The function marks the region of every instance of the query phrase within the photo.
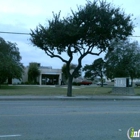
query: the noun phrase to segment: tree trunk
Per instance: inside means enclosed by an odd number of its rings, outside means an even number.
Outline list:
[[[102,70],[100,70],[101,72],[100,79],[101,77],[101,87],[103,87],[103,84],[104,82]]]
[[[131,78],[131,85],[133,88],[133,78]]]
[[[67,96],[69,97],[72,97],[72,83],[73,77],[69,76],[68,81]]]
[[[101,80],[101,87],[103,87],[103,80]]]

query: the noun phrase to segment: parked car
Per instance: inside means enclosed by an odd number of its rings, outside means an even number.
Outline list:
[[[135,84],[136,86],[140,86],[140,82],[136,82]]]
[[[81,85],[91,85],[93,83],[91,81],[87,81],[85,80],[78,83]]]

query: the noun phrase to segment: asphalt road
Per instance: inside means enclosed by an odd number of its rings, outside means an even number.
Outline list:
[[[56,100],[52,101],[0,101],[0,140],[119,140],[117,139],[123,140],[127,140],[127,131],[130,127],[134,127],[136,130],[140,129],[140,101],[67,101]]]

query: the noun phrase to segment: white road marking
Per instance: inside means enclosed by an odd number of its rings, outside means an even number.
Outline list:
[[[20,137],[22,135],[18,134],[15,134],[17,135],[0,135],[0,138],[13,137]]]

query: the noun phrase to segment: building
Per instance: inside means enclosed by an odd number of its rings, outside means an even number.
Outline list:
[[[61,69],[53,69],[52,67],[42,66],[41,67],[40,63],[37,63],[40,71],[40,74],[37,78],[37,82],[41,85],[61,85],[62,77],[62,73]],[[28,72],[29,66],[27,66],[26,68],[25,66],[25,70],[22,80],[23,84],[24,83],[28,82]]]

